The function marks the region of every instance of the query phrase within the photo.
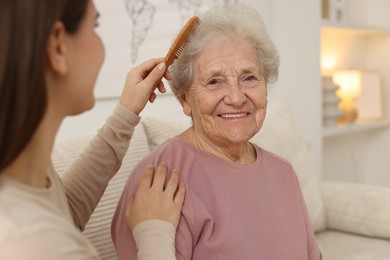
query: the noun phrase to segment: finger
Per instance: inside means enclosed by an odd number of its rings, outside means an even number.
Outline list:
[[[143,78],[150,74],[150,73],[156,66],[164,61],[164,58],[154,58],[148,60],[133,68],[134,71],[143,75]]]
[[[177,208],[181,208],[183,204],[185,197],[185,184],[181,182],[175,196],[174,197],[174,203]]]
[[[158,88],[159,92],[161,93],[165,93],[166,91],[166,90],[163,83],[160,81],[157,88]],[[150,103],[154,103],[155,99],[156,101],[157,95],[153,92],[151,92],[151,93],[148,100],[149,100]]]
[[[169,81],[170,80],[172,79],[172,76],[169,70],[166,70],[164,76],[165,79]]]
[[[150,189],[150,188],[152,184],[153,179],[154,167],[153,165],[149,165],[140,179],[138,186],[138,189],[142,191],[143,190],[145,190]]]
[[[160,164],[158,167],[156,172],[155,173],[153,181],[152,188],[162,191],[164,188],[167,172],[167,166],[164,164]]]
[[[157,96],[156,95],[154,92],[152,92],[149,97],[149,102],[152,103],[154,102]]]
[[[169,193],[170,194],[172,199],[173,199],[174,195],[178,188],[179,180],[179,174],[177,170],[173,170],[169,178],[168,182],[166,186],[165,192]]]
[[[158,86],[158,89],[160,93],[165,93],[166,91],[166,89],[163,82],[161,81]]]
[[[165,72],[166,68],[166,66],[164,62],[160,63],[144,78],[144,81],[145,85],[153,87],[152,88],[153,91],[155,87],[157,87],[163,76]]]

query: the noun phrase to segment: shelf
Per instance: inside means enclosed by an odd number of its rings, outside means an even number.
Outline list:
[[[322,28],[325,29],[337,30],[344,31],[352,33],[365,34],[390,33],[390,27],[381,26],[369,25],[359,25],[361,24],[335,22],[326,20],[322,20]]]
[[[338,136],[354,133],[364,132],[365,131],[378,129],[390,126],[390,120],[386,119],[379,119],[381,120],[364,121],[358,122],[351,124],[342,124],[332,127],[324,127],[323,130],[323,138],[337,137]]]

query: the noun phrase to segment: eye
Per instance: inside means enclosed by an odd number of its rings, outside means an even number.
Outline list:
[[[99,27],[100,23],[99,21],[100,19],[100,15],[101,14],[97,13],[95,19],[95,23],[94,27],[96,28]]]
[[[207,87],[211,89],[216,89],[222,87],[223,85],[224,80],[221,78],[216,77],[209,79],[207,82]]]
[[[100,20],[98,16],[95,21],[95,23],[94,27],[96,28],[100,26],[100,21],[98,20]]]
[[[253,75],[248,75],[250,76],[247,76],[243,79],[246,81],[257,81],[257,77]]]
[[[259,83],[259,79],[256,75],[252,74],[248,74],[243,76],[240,81],[241,81],[240,85],[247,87],[256,87]]]
[[[208,81],[208,85],[214,85],[218,84],[218,80],[214,78]]]

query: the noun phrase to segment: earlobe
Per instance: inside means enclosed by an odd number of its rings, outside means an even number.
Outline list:
[[[181,105],[183,109],[184,114],[188,116],[191,116],[192,115],[192,111],[191,107],[188,102],[187,99],[186,94],[183,94],[178,98]]]
[[[67,61],[66,56],[66,52],[67,52],[65,39],[66,33],[65,28],[63,22],[57,21],[53,26],[51,34],[49,36],[47,47],[48,65],[54,72],[60,75],[63,75],[67,73],[68,69]]]

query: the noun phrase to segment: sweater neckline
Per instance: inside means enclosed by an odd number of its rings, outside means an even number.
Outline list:
[[[222,165],[239,170],[244,171],[251,171],[254,169],[261,167],[262,164],[264,160],[264,154],[262,149],[256,145],[252,143],[251,143],[253,146],[255,150],[256,156],[256,161],[250,164],[241,164],[229,161],[219,157],[206,151],[202,150],[178,136],[176,136],[171,139],[172,140],[179,143],[184,146],[193,151],[200,156],[201,156],[210,160],[212,160]]]

